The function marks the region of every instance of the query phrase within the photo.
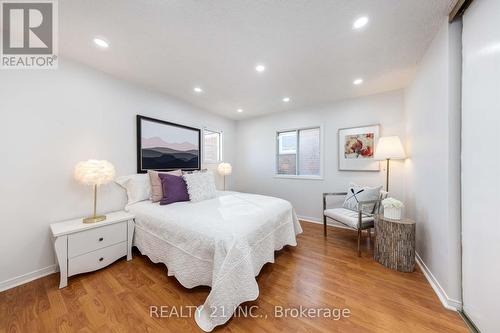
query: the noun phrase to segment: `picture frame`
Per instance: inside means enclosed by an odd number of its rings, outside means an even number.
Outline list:
[[[201,129],[178,124],[144,116],[136,115],[137,135],[137,173],[145,173],[149,170],[164,171],[170,171],[180,169],[184,171],[192,171],[201,169]]]
[[[345,128],[338,129],[338,171],[380,171],[380,165],[379,161],[374,160],[376,145],[380,135],[380,125],[378,124]]]

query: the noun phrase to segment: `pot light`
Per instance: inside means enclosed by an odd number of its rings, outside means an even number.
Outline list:
[[[238,113],[242,113],[243,111],[243,109],[239,108],[237,110]]]
[[[355,20],[353,24],[353,29],[359,29],[363,27],[367,24],[369,20],[368,17],[364,16]]]
[[[109,43],[106,41],[100,38],[94,38],[93,40],[96,45],[102,48],[107,48],[109,47]]]
[[[290,102],[291,98],[290,100],[290,97],[285,97],[281,100],[286,103]]]
[[[359,85],[363,83],[363,79],[359,78],[357,80],[356,78],[353,82],[354,85]]]
[[[263,72],[267,69],[266,68],[264,65],[260,64],[257,64],[259,65],[256,65],[255,70],[258,72]]]
[[[202,93],[203,91],[203,89],[197,86],[193,88],[193,91],[196,93]]]

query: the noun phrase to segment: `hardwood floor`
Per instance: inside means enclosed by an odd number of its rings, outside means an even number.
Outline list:
[[[368,240],[364,238],[362,258],[356,256],[356,232],[330,228],[328,238],[324,239],[321,225],[302,222],[304,232],[299,238],[297,248],[288,247],[276,254],[276,263],[265,265],[258,278],[261,296],[255,301],[245,303],[243,309],[252,309],[252,314],[261,318],[244,318],[242,310],[238,318],[233,317],[226,325],[216,328],[214,332],[272,332],[276,331],[305,332],[469,332],[458,314],[443,308],[437,297],[421,272],[407,273],[394,272],[373,261],[368,245]],[[202,304],[209,291],[208,287],[198,287],[191,290],[184,288],[172,277],[167,277],[164,264],[154,264],[146,257],[135,251],[133,261],[120,260],[103,270],[70,278],[68,288],[58,290],[58,273],[0,293],[0,332],[201,332],[193,318],[150,318],[150,306],[168,306],[167,314],[172,314],[174,307],[180,311],[182,306],[196,306]],[[308,308],[323,308],[350,309],[351,316],[336,320],[329,318],[277,318],[273,316],[276,306],[299,309],[301,305]]]

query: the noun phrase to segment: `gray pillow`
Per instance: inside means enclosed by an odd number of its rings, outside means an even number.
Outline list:
[[[342,207],[353,210],[358,210],[358,201],[368,201],[375,200],[379,199],[382,186],[374,187],[367,187],[359,186],[355,184],[351,183],[349,186],[346,197]],[[374,207],[375,209],[375,204],[367,204],[363,206],[363,212],[368,213],[373,213]]]

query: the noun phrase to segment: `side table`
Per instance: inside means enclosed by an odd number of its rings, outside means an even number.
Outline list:
[[[415,267],[415,221],[407,218],[399,220],[394,220],[386,218],[382,215],[378,215],[375,219],[375,235],[376,235],[374,251],[374,259],[388,268],[403,272],[413,272]]]
[[[134,215],[124,211],[112,212],[106,215],[107,219],[101,222],[87,224],[83,223],[82,218],[55,223],[50,225],[54,239],[54,245],[60,271],[60,283],[59,288],[63,288],[67,286],[69,276],[97,270],[106,267],[123,256],[127,256],[127,260],[132,260],[132,241],[134,233]]]

